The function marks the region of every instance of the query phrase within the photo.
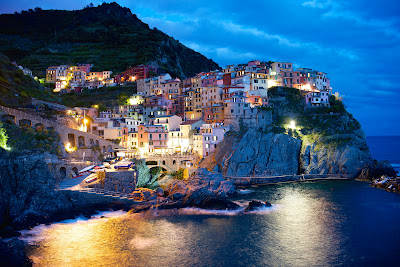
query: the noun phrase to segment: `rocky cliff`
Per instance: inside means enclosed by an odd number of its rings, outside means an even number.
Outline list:
[[[284,134],[263,133],[263,132],[251,129],[241,137],[234,133],[230,133],[225,140],[219,147],[216,154],[210,157],[216,158],[211,166],[216,170],[221,169],[228,176],[265,176],[289,174],[297,174],[298,170],[301,141]]]
[[[291,88],[272,88],[270,92],[270,99],[273,115],[273,124],[266,126],[264,130],[258,130],[243,128],[239,131],[227,133],[225,140],[219,144],[215,153],[204,159],[200,166],[220,172],[228,176],[271,176],[293,174],[338,174],[355,178],[369,179],[384,174],[393,175],[394,171],[388,164],[374,161],[369,152],[364,133],[359,123],[345,109],[341,101],[333,96],[330,100],[330,107],[310,108],[305,106],[304,98],[299,90]],[[287,126],[291,120],[296,121],[297,125],[294,130]]]

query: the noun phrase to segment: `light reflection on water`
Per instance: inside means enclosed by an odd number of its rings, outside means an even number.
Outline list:
[[[32,233],[35,246],[29,246],[28,252],[37,266],[208,266],[232,266],[236,265],[257,266],[311,266],[351,264],[360,265],[367,263],[377,264],[389,259],[388,255],[398,255],[400,251],[398,244],[400,240],[400,231],[395,227],[385,226],[378,235],[370,231],[371,226],[381,222],[396,226],[400,221],[400,196],[371,188],[365,184],[351,181],[327,182],[278,185],[254,189],[253,193],[239,196],[233,200],[240,203],[245,203],[253,199],[267,200],[273,203],[273,207],[263,211],[246,215],[231,213],[206,212],[196,209],[185,209],[177,211],[158,211],[158,216],[153,217],[153,211],[143,214],[119,214],[115,217],[55,224],[25,232],[22,236],[27,237]],[[382,246],[387,246],[385,250],[374,249],[372,254],[369,243],[378,243]],[[390,236],[382,238],[386,231]]]

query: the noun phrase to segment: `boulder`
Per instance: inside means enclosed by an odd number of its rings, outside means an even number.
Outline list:
[[[164,195],[164,190],[162,188],[158,187],[155,191],[155,193],[156,193],[158,197],[163,197]]]
[[[262,202],[254,200],[253,199],[250,203],[249,201],[248,207],[246,207],[245,211],[248,212],[248,211],[252,211],[262,208],[266,207],[270,207],[272,206],[271,203],[267,202]]]
[[[226,199],[218,199],[212,198],[214,199],[206,199],[199,204],[195,206],[203,209],[216,210],[234,210],[239,208],[241,207],[237,204]]]

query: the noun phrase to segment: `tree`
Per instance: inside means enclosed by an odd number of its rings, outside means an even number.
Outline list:
[[[117,99],[118,104],[121,105],[126,105],[127,101],[129,97],[126,93],[123,92],[123,93],[118,94]]]

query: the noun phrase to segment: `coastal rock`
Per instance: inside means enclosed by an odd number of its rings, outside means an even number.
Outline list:
[[[25,248],[26,244],[21,240],[15,238],[6,242],[0,241],[0,266],[32,266],[33,262],[29,259],[25,253]]]
[[[207,199],[205,200],[201,203],[197,205],[196,206],[196,207],[204,209],[215,210],[234,210],[239,208],[241,207],[237,204],[233,202],[226,199],[218,199],[212,198],[214,199]]]
[[[301,145],[301,140],[293,138],[287,135],[270,133],[268,134],[250,129],[243,137],[237,146],[235,151],[229,160],[229,165],[226,174],[228,176],[266,176],[290,174],[297,174],[298,170],[298,162]]]
[[[164,195],[164,190],[162,188],[158,187],[155,191],[155,193],[156,193],[158,197],[163,197]]]
[[[213,203],[214,200],[226,208],[233,206],[232,204],[226,205],[222,205],[222,202],[218,202],[217,200],[224,200],[228,196],[234,193],[236,190],[235,186],[230,182],[224,180],[221,173],[214,173],[204,169],[199,169],[195,174],[186,181],[176,180],[169,184],[165,189],[165,193],[169,199],[182,201],[182,206],[190,206],[203,207],[209,205],[206,203]]]
[[[22,163],[18,162],[3,166],[0,170],[0,222],[7,222],[11,225],[21,227],[29,225],[35,221],[45,221],[50,215],[62,213],[72,208],[72,203],[65,197],[63,193],[54,190],[56,186],[56,181],[45,162],[41,160],[35,160],[34,156]]]
[[[364,180],[368,180],[381,177],[383,175],[391,177],[396,177],[396,172],[388,161],[379,161],[375,160],[369,164],[364,165],[360,174],[357,178]]]
[[[270,207],[272,206],[269,202],[265,202],[265,203],[259,201],[253,200],[250,203],[249,201],[248,207],[246,207],[245,211],[248,212],[248,211],[252,211],[262,208],[266,207]]]
[[[210,169],[221,169],[225,176],[268,176],[290,174],[297,174],[299,163],[299,157],[301,145],[301,140],[282,134],[266,133],[252,129],[250,129],[242,136],[231,132],[220,144],[215,154],[206,159],[200,166]]]
[[[157,192],[154,190],[153,190],[146,188],[137,188],[131,193],[132,197],[133,195],[134,201],[148,201],[152,200],[157,199]]]

